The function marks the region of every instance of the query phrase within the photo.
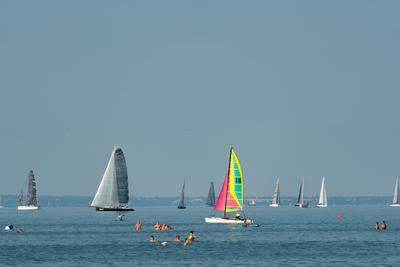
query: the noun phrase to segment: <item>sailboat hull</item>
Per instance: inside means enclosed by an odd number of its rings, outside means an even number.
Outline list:
[[[295,207],[302,208],[308,208],[308,203],[297,203],[295,206]]]
[[[400,204],[392,204],[389,206],[394,207],[400,207]]]
[[[276,208],[279,207],[279,204],[269,204],[269,208],[270,207]]]
[[[186,209],[186,207],[184,206],[179,206],[176,208],[181,209]]]
[[[323,204],[318,204],[317,203],[316,208],[325,208],[329,205]]]
[[[122,211],[120,212],[125,211],[134,211],[134,209],[132,208],[124,208],[118,207],[114,208],[102,207],[96,207],[96,211]]]
[[[242,224],[246,221],[243,220],[233,219],[228,219],[216,217],[206,217],[205,220],[206,223],[223,224]],[[250,220],[246,220],[250,222],[252,221]]]
[[[26,211],[39,210],[39,206],[27,205],[21,205],[17,207],[17,210]]]

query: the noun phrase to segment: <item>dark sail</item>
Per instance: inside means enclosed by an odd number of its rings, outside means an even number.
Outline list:
[[[184,181],[180,197],[178,207],[178,209],[184,209],[186,208],[184,202],[184,193],[185,185],[185,181]]]
[[[216,202],[215,201],[215,195],[214,186],[213,182],[211,182],[209,190],[208,195],[207,203],[205,203],[209,206],[215,207]]]
[[[36,181],[32,170],[30,170],[28,174],[28,205],[37,205],[37,198]]]
[[[117,148],[115,151],[115,169],[117,181],[118,191],[118,195],[119,205],[128,205],[129,200],[128,183],[128,179],[127,168],[125,158],[123,152],[121,148]]]

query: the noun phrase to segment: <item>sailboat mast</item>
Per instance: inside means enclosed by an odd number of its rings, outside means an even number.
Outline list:
[[[225,201],[224,214],[224,218],[226,218],[226,214],[227,200],[229,185],[230,175],[231,161],[232,151],[233,147],[231,145],[230,150],[229,160],[228,167],[228,173],[227,186],[225,196]]]

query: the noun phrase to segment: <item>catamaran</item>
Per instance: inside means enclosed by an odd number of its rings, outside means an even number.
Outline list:
[[[318,208],[324,208],[328,206],[327,200],[327,196],[325,186],[325,180],[323,176],[322,178],[321,188],[320,192],[319,201],[317,205],[315,206]]]
[[[399,190],[399,179],[397,176],[395,187],[394,195],[393,197],[393,201],[391,205],[389,206],[394,207],[400,207]]]
[[[304,208],[308,208],[309,203],[304,198],[304,177],[303,175],[302,180],[300,187],[298,199],[297,204],[296,202],[295,207]]]
[[[30,210],[38,210],[39,208],[37,197],[36,180],[32,170],[31,169],[28,173],[28,178],[27,197],[28,201],[27,204],[24,204],[24,193],[22,189],[21,191],[18,198],[19,198],[19,205],[17,206],[17,210],[29,211]]]
[[[212,183],[211,181],[209,190],[208,194],[207,203],[206,203],[208,206],[215,207],[215,193],[213,181]]]
[[[91,204],[91,206],[96,208],[96,211],[133,211],[134,209],[128,207],[129,197],[127,168],[125,159],[123,151],[120,147],[114,146],[111,156],[101,181],[95,196]]]
[[[225,212],[223,218],[217,217],[206,217],[205,220],[206,223],[233,224],[241,224],[246,223],[250,224],[254,222],[251,220],[245,217],[243,209],[244,191],[244,183],[242,173],[242,169],[238,157],[231,146],[229,159],[228,170],[214,210],[221,211]],[[230,218],[228,214],[232,212],[242,212],[242,214],[236,214],[235,218]]]
[[[272,201],[270,205],[268,206],[273,207],[279,207],[280,203],[280,179],[281,178],[277,177],[275,189],[273,195]]]
[[[185,185],[185,181],[184,181],[180,197],[178,206],[176,207],[179,209],[185,209],[186,207],[184,203],[184,195]]]

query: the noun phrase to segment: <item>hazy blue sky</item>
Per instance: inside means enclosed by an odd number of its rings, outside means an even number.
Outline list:
[[[275,175],[281,176],[282,195],[297,195],[301,175],[306,177],[306,195],[316,195],[319,190],[321,176],[325,174],[328,195],[389,195],[393,193],[395,177],[400,174],[400,36],[399,1],[132,1],[0,1],[0,154],[1,180],[0,193],[18,193],[29,169],[33,168],[38,178],[39,194],[75,194],[94,195],[114,145],[119,143],[126,155],[131,193],[137,196],[177,196],[184,178],[187,182],[187,195],[195,196],[206,195],[210,180],[215,181],[218,193],[227,169],[229,146],[234,146],[242,163],[246,182],[246,195],[272,195]]]

